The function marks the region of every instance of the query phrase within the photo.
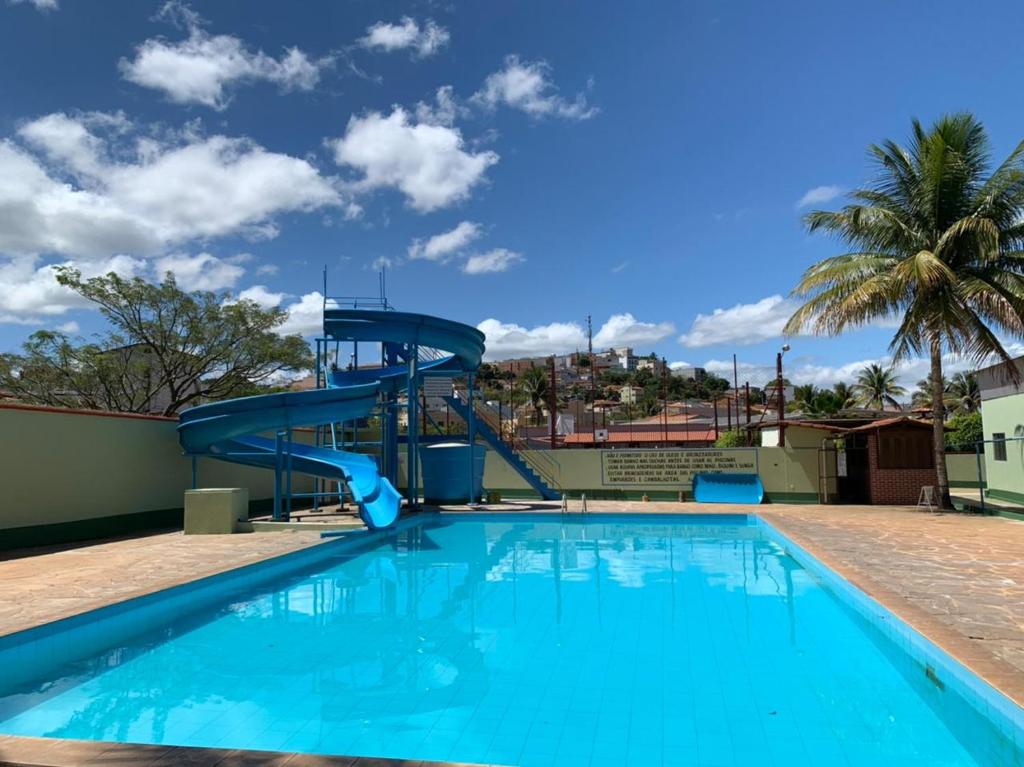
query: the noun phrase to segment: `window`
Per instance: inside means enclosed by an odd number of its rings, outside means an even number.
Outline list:
[[[920,428],[896,429],[892,428],[878,431],[878,442],[879,448],[878,465],[879,469],[926,469],[934,467],[931,430]]]
[[[1005,433],[993,433],[993,456],[995,461],[1007,461],[1006,438]]]

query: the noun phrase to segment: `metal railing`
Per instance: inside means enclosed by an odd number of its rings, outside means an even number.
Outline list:
[[[562,489],[560,464],[548,455],[545,451],[531,449],[527,439],[517,435],[513,421],[504,419],[496,408],[474,397],[474,414],[493,431],[503,443],[507,444],[550,488],[561,491]],[[464,403],[468,402],[468,392],[465,387],[455,386],[454,394]]]

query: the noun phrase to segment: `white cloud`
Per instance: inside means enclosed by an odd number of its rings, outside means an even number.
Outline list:
[[[281,335],[299,334],[305,336],[314,336],[323,332],[323,307],[324,297],[318,290],[304,295],[298,300],[285,307],[288,312],[288,318],[284,324],[275,331]]]
[[[111,130],[115,133],[123,133],[130,129],[130,124],[123,113],[109,113],[91,112],[71,117],[64,113],[52,113],[22,125],[18,131],[19,136],[35,148],[40,150],[50,159],[76,172],[94,176],[99,174],[105,159],[106,147],[102,139],[93,133],[94,129]]]
[[[516,357],[566,353],[587,347],[586,333],[581,325],[575,322],[559,322],[528,328],[512,323],[505,323],[490,317],[476,326],[486,335],[486,358],[490,360]],[[621,346],[629,346],[654,343],[673,333],[675,329],[670,322],[656,323],[639,322],[630,313],[620,313],[610,317],[595,334],[594,343],[596,349]]]
[[[472,96],[471,101],[487,108],[493,109],[500,105],[505,105],[522,111],[534,117],[556,116],[569,119],[584,120],[595,116],[599,110],[589,105],[583,92],[570,101],[561,96],[550,78],[551,67],[545,61],[523,62],[516,54],[505,58],[504,68],[489,75],[480,90]]]
[[[385,256],[379,256],[371,261],[368,265],[368,268],[375,271],[392,268],[395,264],[392,258]]]
[[[55,10],[58,8],[58,0],[8,0],[8,3],[14,5],[22,4],[27,2],[33,6],[38,10],[44,12]]]
[[[119,251],[151,252],[159,247],[159,238],[153,229],[104,193],[61,182],[53,177],[30,155],[5,140],[0,142],[0,252],[19,255],[30,255],[41,252],[52,252],[84,257],[103,257]]]
[[[447,29],[438,25],[432,20],[427,20],[423,26],[411,17],[405,16],[396,24],[380,21],[367,28],[367,34],[358,41],[362,47],[387,52],[408,49],[412,50],[417,57],[424,58],[433,55],[446,45],[451,38]]]
[[[268,263],[259,265],[256,269],[255,272],[257,276],[268,276],[277,274],[279,271],[279,267],[275,264]]]
[[[452,126],[457,118],[465,115],[469,111],[459,103],[455,95],[453,86],[447,85],[438,88],[435,94],[435,99],[433,104],[421,101],[415,106],[415,113],[417,121],[422,123],[446,126]]]
[[[462,250],[468,245],[480,237],[483,228],[478,224],[468,221],[462,221],[453,229],[431,237],[425,240],[417,239],[408,247],[408,254],[410,259],[421,259],[435,261],[441,261]]]
[[[796,209],[823,204],[829,202],[843,194],[843,189],[835,185],[825,185],[813,188],[807,191],[796,204]]]
[[[169,272],[173,273],[179,287],[185,291],[202,290],[215,291],[233,287],[245,272],[244,268],[230,259],[220,259],[208,253],[201,253],[194,256],[186,254],[173,254],[158,259],[154,265],[155,276],[160,277]]]
[[[37,324],[39,316],[58,316],[72,309],[91,307],[90,303],[74,292],[60,285],[56,278],[56,266],[66,266],[77,268],[86,279],[112,272],[124,277],[132,277],[142,273],[146,262],[126,256],[120,255],[101,261],[69,262],[41,265],[39,257],[17,257],[0,262],[0,322],[19,322],[23,324]]]
[[[468,257],[461,267],[463,272],[470,275],[474,275],[506,271],[516,263],[524,260],[523,256],[505,248],[495,248],[484,253],[474,254]]]
[[[56,330],[69,335],[73,335],[79,333],[80,327],[76,321],[72,320],[61,324],[56,327]]]
[[[353,168],[362,173],[362,178],[352,183],[353,191],[370,191],[388,187],[400,190],[416,211],[427,212],[448,206],[467,198],[472,188],[483,181],[486,170],[500,158],[494,151],[471,152],[466,150],[461,132],[456,128],[411,121],[407,112],[397,105],[388,116],[374,111],[350,119],[344,136],[330,142],[337,164]]]
[[[58,167],[49,168],[43,159],[7,140],[0,140],[0,253],[19,255],[53,253],[78,258],[106,258],[117,253],[156,255],[167,246],[193,239],[237,234],[270,237],[277,233],[272,221],[276,214],[338,205],[343,202],[334,185],[305,160],[269,151],[247,139],[216,135],[205,138],[192,128],[164,141],[137,135],[122,115],[68,115],[57,112],[21,126],[19,135]]]
[[[631,313],[624,313],[611,316],[598,331],[593,340],[595,345],[601,348],[623,346],[649,346],[662,340],[675,332],[675,325],[670,322],[652,323],[640,322]]]
[[[172,42],[162,38],[149,39],[137,46],[133,59],[122,58],[119,65],[122,76],[130,82],[160,91],[173,102],[202,104],[217,110],[225,109],[230,100],[228,90],[234,86],[260,81],[272,82],[285,90],[310,90],[315,87],[323,70],[334,63],[330,57],[313,59],[298,48],[289,48],[277,59],[260,51],[250,51],[243,41],[231,35],[210,35],[202,27],[198,15],[177,3],[167,3],[161,13],[166,17],[174,17],[186,26],[189,34],[187,39]]]
[[[798,307],[794,302],[775,294],[753,303],[736,305],[726,309],[716,308],[710,315],[698,314],[687,333],[680,336],[679,342],[688,347],[701,347],[729,343],[739,345],[748,345],[780,337],[787,321]]]
[[[626,260],[617,264],[610,269],[610,273],[615,274],[620,273],[626,269],[630,264],[630,260]]]
[[[554,323],[538,326],[531,329],[512,323],[503,323],[496,319],[490,318],[478,323],[477,328],[485,334],[486,353],[485,358],[489,360],[570,352],[586,345],[585,333],[579,323]]]
[[[254,285],[238,293],[238,299],[252,301],[264,308],[272,308],[280,306],[287,295],[282,292],[276,292],[270,291],[265,285]]]

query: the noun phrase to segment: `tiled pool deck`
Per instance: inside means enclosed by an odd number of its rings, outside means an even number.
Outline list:
[[[755,513],[1017,702],[1024,705],[1024,523],[1002,518],[955,514],[939,515],[896,507],[819,506],[774,504],[754,507],[659,503],[591,502],[588,512],[703,513]],[[318,531],[293,531],[267,534],[188,537],[172,533],[67,548],[13,553],[0,559],[0,636],[321,543]],[[0,764],[69,765],[289,765],[350,765],[364,767],[432,764],[424,762],[143,746],[0,736]],[[558,512],[558,505],[508,503],[491,509]],[[570,513],[579,514],[579,501],[571,504]]]

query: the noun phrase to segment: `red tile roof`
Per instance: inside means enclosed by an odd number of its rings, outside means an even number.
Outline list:
[[[716,438],[715,430],[688,430],[670,429],[666,432],[662,431],[635,431],[631,434],[627,432],[610,432],[606,441],[599,441],[599,443],[641,443],[688,442],[713,442]],[[565,444],[594,444],[593,435],[587,431],[575,434],[567,435],[564,440]]]
[[[689,413],[684,413],[680,414],[670,414],[667,418],[669,424],[678,423],[685,423],[690,420],[701,417],[700,415]],[[653,416],[632,420],[634,424],[660,424],[665,422],[665,415],[655,415]]]
[[[837,432],[844,432],[850,429],[847,427],[811,421],[795,420],[786,419],[780,422],[783,426],[790,427],[800,427],[830,431]],[[750,429],[777,428],[780,423],[778,420],[768,420],[750,424]]]
[[[894,425],[908,425],[918,427],[932,428],[932,422],[906,416],[898,416],[879,420],[860,426],[848,429],[851,432],[860,432],[869,431]]]

